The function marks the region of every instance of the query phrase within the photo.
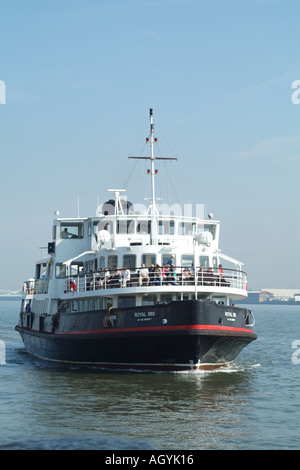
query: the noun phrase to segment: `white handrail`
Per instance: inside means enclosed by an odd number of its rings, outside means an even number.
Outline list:
[[[244,290],[247,290],[247,277],[245,272],[238,270],[228,269],[224,269],[222,274],[216,274],[212,271],[199,271],[198,267],[196,277],[193,272],[189,272],[189,276],[185,276],[184,266],[176,266],[174,271],[165,271],[161,268],[159,273],[150,273],[145,284],[137,268],[131,270],[130,281],[127,282],[126,287],[137,288],[143,286],[149,287],[164,286],[189,286],[198,289],[202,287],[227,287]],[[110,271],[110,277],[104,276],[104,272],[95,272],[83,275],[71,276],[66,279],[66,283],[65,292],[78,291],[76,292],[92,291],[100,289],[108,289],[120,287],[124,287],[122,277],[114,278],[113,275],[116,271]]]

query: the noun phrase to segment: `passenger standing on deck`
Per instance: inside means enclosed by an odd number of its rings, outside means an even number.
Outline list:
[[[154,284],[155,268],[154,264],[151,264],[151,265],[149,269],[149,277],[150,285],[153,285]]]
[[[175,259],[175,255],[171,255],[171,257],[168,261],[167,264],[171,266],[172,264],[174,267]]]
[[[149,283],[149,272],[148,268],[146,268],[144,263],[143,263],[141,268],[139,272],[139,285],[141,286],[143,285],[143,281],[148,287]]]
[[[122,287],[126,287],[128,282],[130,281],[130,271],[127,266],[124,266],[122,276]]]
[[[160,285],[161,283],[161,269],[158,263],[156,263],[154,271],[154,284],[156,285]]]

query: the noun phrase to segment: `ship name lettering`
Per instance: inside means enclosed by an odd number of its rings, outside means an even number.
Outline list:
[[[142,317],[146,317],[146,312],[135,312],[134,316],[137,318]]]
[[[236,312],[226,312],[225,310],[225,316],[227,317],[234,318],[235,320],[236,316]]]
[[[151,311],[147,312],[135,312],[134,315],[135,318],[148,317],[153,317],[155,316],[155,312]]]

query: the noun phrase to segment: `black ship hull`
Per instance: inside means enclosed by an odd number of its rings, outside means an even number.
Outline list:
[[[56,316],[37,316],[31,313],[29,318],[21,315],[20,323],[16,327],[22,338],[28,352],[40,358],[59,363],[98,367],[103,369],[157,371],[173,371],[203,369],[211,369],[223,366],[233,361],[243,348],[257,338],[250,325],[250,311],[244,308],[230,307],[206,300],[181,301],[142,307],[132,307],[91,312],[67,313]]]

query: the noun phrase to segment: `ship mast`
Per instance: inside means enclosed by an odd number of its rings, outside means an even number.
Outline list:
[[[157,212],[156,208],[155,187],[155,177],[158,172],[155,168],[155,160],[177,160],[177,158],[163,157],[155,157],[154,152],[154,145],[157,141],[157,138],[154,137],[154,127],[153,114],[153,110],[154,109],[150,108],[150,133],[149,138],[146,138],[146,142],[150,144],[151,152],[151,157],[130,157],[128,158],[136,159],[151,160],[151,170],[147,170],[147,173],[151,175],[151,189],[152,187],[151,210],[152,219],[151,228],[151,244],[156,246],[157,242],[157,222],[156,218]]]
[[[156,204],[155,195],[155,172],[154,163],[155,159],[154,152],[154,141],[158,141],[154,139],[154,131],[153,114],[153,110],[151,107],[150,112],[150,135],[149,140],[151,151],[151,175],[152,197],[152,222],[155,227]]]

